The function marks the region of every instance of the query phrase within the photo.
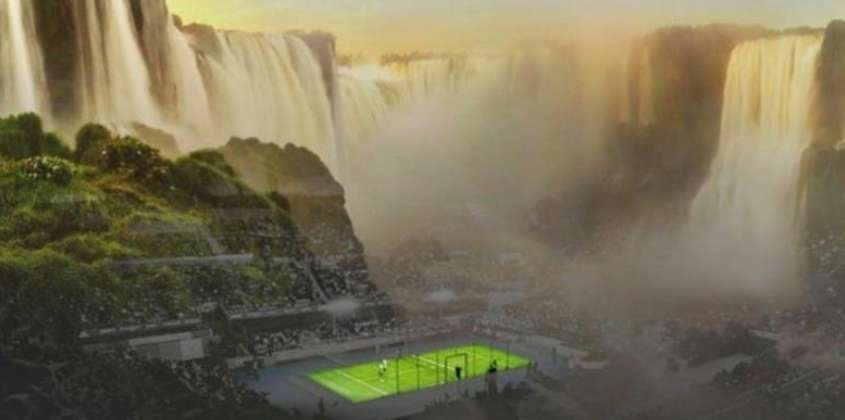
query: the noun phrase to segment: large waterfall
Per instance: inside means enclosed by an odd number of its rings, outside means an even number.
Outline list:
[[[447,95],[469,94],[471,90],[495,83],[506,83],[500,76],[503,58],[480,58],[459,56],[408,60],[376,64],[363,64],[340,67],[338,74],[338,88],[336,118],[341,153],[346,161],[343,165],[346,171],[354,174],[356,162],[365,163],[366,154],[371,145],[367,142],[387,115]]]
[[[338,103],[343,154],[350,213],[371,252],[388,252],[397,242],[410,237],[435,237],[448,246],[532,247],[517,231],[525,222],[525,215],[543,194],[581,176],[600,154],[601,142],[598,130],[607,92],[599,81],[606,72],[592,66],[585,52],[553,45],[535,44],[507,54],[436,57],[341,67]]]
[[[337,120],[341,149],[348,149],[343,154],[347,156],[367,148],[368,140],[384,118],[391,112],[401,111],[428,102],[444,100],[454,101],[459,96],[498,95],[516,99],[532,96],[535,101],[546,100],[560,102],[554,105],[570,103],[566,98],[539,98],[544,95],[572,94],[574,80],[567,75],[567,57],[552,49],[539,48],[532,51],[500,55],[478,56],[467,55],[400,60],[379,64],[362,64],[341,67],[338,75]]]
[[[45,79],[40,48],[37,42],[32,2],[28,0],[1,0],[0,5],[0,113],[4,114],[16,111],[46,111],[47,105]]]
[[[52,126],[76,128],[82,122],[99,121],[130,132],[138,123],[173,133],[183,152],[223,144],[230,136],[257,137],[269,142],[300,144],[316,152],[350,190],[352,211],[358,223],[371,211],[371,202],[410,195],[408,199],[483,201],[506,190],[524,204],[537,197],[524,184],[562,182],[564,172],[574,180],[601,152],[611,93],[606,64],[585,64],[601,55],[595,51],[537,43],[512,54],[388,57],[379,63],[336,66],[333,37],[302,33],[262,34],[218,30],[200,25],[184,25],[168,12],[165,0],[57,0],[42,3],[25,0],[0,0],[0,114],[38,110]],[[801,218],[799,174],[802,153],[813,136],[807,123],[822,35],[782,35],[722,46],[725,59],[732,48],[723,98],[708,93],[719,92],[725,63],[715,59],[714,69],[682,65],[689,60],[679,49],[646,42],[623,71],[619,121],[662,136],[655,143],[668,160],[686,159],[703,167],[681,185],[691,190],[704,181],[692,203],[687,232],[718,260],[720,249],[765,270],[751,276],[789,275],[800,267],[795,256]],[[446,173],[454,196],[408,194],[421,178],[434,183]],[[721,106],[721,131],[718,147],[714,146],[717,125],[700,114],[717,115],[710,103]],[[717,245],[725,242],[743,244],[741,253]],[[57,55],[48,40],[67,40]],[[653,153],[645,155],[659,166],[663,164]],[[676,83],[680,74],[692,79],[687,83]],[[490,170],[505,161],[508,170]],[[468,194],[491,189],[475,198]],[[677,132],[686,142],[673,140]],[[666,124],[665,118],[683,122]]]
[[[695,247],[704,253],[713,253],[714,261],[721,261],[727,267],[730,261],[741,260],[741,273],[730,273],[738,276],[753,277],[764,284],[772,279],[797,279],[800,266],[799,249],[801,242],[802,205],[800,182],[802,154],[812,141],[809,117],[817,61],[822,41],[822,35],[797,35],[769,38],[746,43],[737,47],[732,54],[726,83],[719,148],[708,177],[692,205],[690,222],[693,236],[702,242]]]
[[[82,118],[99,121],[120,123],[129,122],[139,122],[152,125],[161,125],[162,116],[154,98],[148,70],[141,52],[131,19],[128,2],[119,1],[101,2],[89,1],[79,2],[77,25],[84,29],[79,32],[80,64],[83,89],[81,93]]]
[[[526,92],[548,82],[540,78],[555,75],[540,68],[549,64],[536,57],[479,56],[401,57],[370,66],[335,67],[334,43],[316,42],[306,34],[260,34],[219,30],[199,25],[184,26],[169,14],[165,0],[60,0],[42,4],[24,0],[1,0],[0,5],[0,86],[2,114],[37,110],[56,125],[72,130],[83,122],[98,121],[130,133],[139,124],[172,133],[183,152],[223,144],[230,136],[257,137],[267,141],[298,144],[316,151],[338,177],[356,173],[355,164],[374,150],[361,148],[390,111],[414,106],[433,98],[476,91],[516,87]],[[57,39],[63,43],[61,51],[41,54]]]
[[[337,154],[331,105],[320,67],[312,53],[302,40],[296,37],[284,35],[247,34],[236,32],[220,32],[215,34],[213,47],[203,51],[201,67],[209,82],[209,94],[212,112],[217,119],[216,129],[244,136],[251,136],[278,141],[298,142],[315,150],[331,168],[337,169]]]
[[[183,151],[222,144],[231,136],[256,136],[268,141],[303,145],[317,152],[332,169],[338,166],[330,82],[318,54],[332,54],[328,61],[333,62],[333,50],[314,51],[300,35],[281,34],[271,35],[216,31],[205,27],[183,28],[170,15],[164,0],[137,2],[126,0],[60,0],[39,5],[41,17],[34,2],[27,0],[1,0],[0,12],[0,113],[38,111],[51,121],[50,94],[70,86],[70,93],[59,103],[63,120],[56,123],[73,128],[82,122],[99,121],[130,132],[137,123],[167,131],[176,137]],[[50,64],[63,59],[42,57],[43,40],[39,38],[39,18],[50,20],[51,30],[59,27],[61,38],[70,38],[70,51],[60,51],[62,57],[72,57],[71,65],[51,73],[46,71]]]

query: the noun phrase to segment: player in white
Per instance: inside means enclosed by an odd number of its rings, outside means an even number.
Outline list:
[[[379,364],[378,368],[378,372],[379,378],[383,381],[386,374],[387,373],[388,363],[386,359],[383,359]]]

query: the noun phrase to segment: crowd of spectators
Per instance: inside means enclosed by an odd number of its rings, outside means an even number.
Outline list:
[[[353,339],[367,339],[385,337],[434,335],[449,331],[452,327],[432,318],[401,321],[394,317],[384,319],[376,318],[357,320],[317,323],[306,328],[291,328],[280,331],[261,333],[252,336],[252,343],[254,354],[265,356],[284,351],[343,342]]]

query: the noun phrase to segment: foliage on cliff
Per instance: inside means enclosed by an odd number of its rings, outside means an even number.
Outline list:
[[[44,137],[31,115],[1,120],[2,132],[16,134],[0,137],[0,150],[8,150],[0,166],[0,269],[5,273],[0,288],[5,296],[16,296],[2,301],[4,313],[32,319],[19,323],[72,338],[83,329],[99,325],[175,316],[209,302],[227,305],[255,304],[310,297],[310,274],[299,262],[310,260],[310,255],[279,194],[259,193],[245,185],[217,152],[201,152],[173,161],[162,158],[156,150],[131,137],[115,136],[102,127],[90,124],[79,131],[76,150],[59,153],[66,158],[45,155],[51,148],[41,146]],[[219,256],[244,254],[256,256],[251,262],[227,265]],[[58,288],[66,291],[60,294],[50,293]]]
[[[128,412],[144,418],[182,418],[183,413],[194,413],[201,418],[235,418],[252,410],[278,415],[261,397],[234,385],[214,393],[203,388],[206,384],[232,380],[225,371],[196,385],[185,374],[184,369],[208,369],[189,366],[167,366],[133,358],[95,357],[80,351],[80,333],[108,326],[133,325],[195,315],[210,304],[223,306],[256,305],[313,298],[320,275],[334,270],[318,266],[291,218],[286,200],[277,193],[261,193],[245,185],[219,152],[203,151],[173,161],[163,158],[158,151],[132,137],[118,136],[97,125],[87,125],[77,133],[75,150],[70,150],[57,137],[44,133],[38,116],[27,114],[0,119],[0,375],[13,377],[8,389],[0,385],[0,415],[23,413],[46,419],[74,411],[81,418],[125,418]],[[154,393],[165,383],[185,399],[181,403]],[[96,395],[77,394],[77,381],[85,382],[80,392],[101,392]],[[46,396],[31,390],[48,389]],[[134,397],[148,394],[153,401]],[[19,397],[8,400],[11,391]]]
[[[288,144],[283,148],[273,144],[263,143],[255,139],[242,139],[234,138],[220,150],[237,174],[251,187],[257,190],[274,192],[285,199],[291,217],[306,238],[308,249],[327,264],[338,268],[332,272],[324,272],[323,276],[333,278],[328,287],[338,293],[346,288],[358,286],[368,287],[368,270],[364,257],[363,247],[356,235],[350,218],[345,208],[344,190],[317,155],[306,149]]]

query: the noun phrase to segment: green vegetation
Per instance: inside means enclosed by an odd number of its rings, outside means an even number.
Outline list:
[[[0,120],[4,133],[15,133],[1,138],[0,149],[23,151],[3,155],[0,174],[0,257],[12,280],[0,283],[5,294],[19,296],[13,302],[4,302],[11,313],[30,314],[22,308],[44,307],[40,303],[54,297],[47,288],[28,290],[28,286],[64,282],[59,286],[71,289],[65,296],[79,296],[79,305],[99,308],[91,313],[80,310],[76,319],[50,320],[50,312],[22,324],[53,330],[66,338],[100,325],[136,322],[187,313],[202,304],[241,305],[308,297],[306,274],[268,257],[291,257],[301,260],[309,255],[277,192],[270,195],[254,191],[242,183],[220,153],[209,151],[198,152],[173,162],[161,157],[156,150],[131,137],[114,136],[102,126],[86,125],[76,136],[76,150],[61,157],[48,156],[39,119],[31,114]],[[145,258],[192,258],[257,252],[264,258],[244,265],[208,264],[184,265],[143,264]],[[292,293],[296,288],[302,289],[299,297]]]
[[[87,124],[80,129],[75,137],[76,145],[74,157],[77,161],[81,161],[83,156],[90,150],[92,150],[96,145],[104,143],[111,139],[111,135],[110,131],[101,125],[97,124]]]
[[[0,158],[13,159],[20,159],[38,156],[55,156],[65,158],[69,157],[71,153],[68,147],[66,147],[56,135],[44,132],[40,116],[30,113],[0,119]]]
[[[527,367],[530,361],[524,357],[481,345],[472,345],[448,348],[421,354],[388,359],[387,371],[382,375],[378,374],[381,360],[312,373],[309,378],[352,402],[359,403],[410,392],[431,388],[456,381],[454,367],[461,367],[463,379],[470,379],[485,375],[492,363],[496,363],[498,371],[503,371]]]
[[[345,208],[344,190],[318,156],[309,150],[289,144],[282,147],[275,144],[263,143],[254,138],[248,139],[232,138],[227,145],[215,152],[201,152],[192,154],[191,158],[211,165],[227,174],[236,174],[245,184],[254,189],[270,192],[269,198],[277,206],[287,211],[306,240],[306,248],[320,259],[334,261],[335,270],[328,271],[317,268],[328,292],[341,294],[347,284],[369,285],[368,278],[369,270],[364,257],[363,246],[357,238],[350,218]]]
[[[14,377],[22,370],[28,370],[23,395],[37,387],[60,388],[72,393],[82,380],[87,395],[53,395],[50,401],[37,401],[34,406],[54,406],[57,412],[80,412],[80,418],[184,418],[180,413],[191,412],[195,418],[235,418],[253,409],[277,419],[280,413],[266,406],[262,398],[236,386],[225,369],[213,368],[220,358],[202,362],[213,366],[171,366],[136,359],[133,355],[93,357],[81,351],[80,333],[109,326],[131,325],[199,315],[199,307],[263,304],[312,298],[312,276],[333,270],[311,262],[311,254],[289,214],[286,198],[277,192],[261,193],[244,184],[218,151],[200,151],[172,162],[136,138],[114,135],[107,128],[90,123],[77,132],[73,151],[55,135],[44,132],[38,115],[25,114],[0,119],[0,377]],[[231,384],[218,392],[192,383],[183,370],[217,372],[210,382]],[[258,257],[234,264],[214,257],[247,253]],[[169,385],[186,400],[175,403],[157,389]],[[216,356],[230,356],[241,350],[235,345]],[[155,406],[134,395],[162,398]],[[62,376],[51,373],[52,366],[64,366]],[[0,418],[9,406],[0,402]],[[35,413],[37,418],[49,418],[49,413]],[[0,386],[0,397],[9,394]]]

